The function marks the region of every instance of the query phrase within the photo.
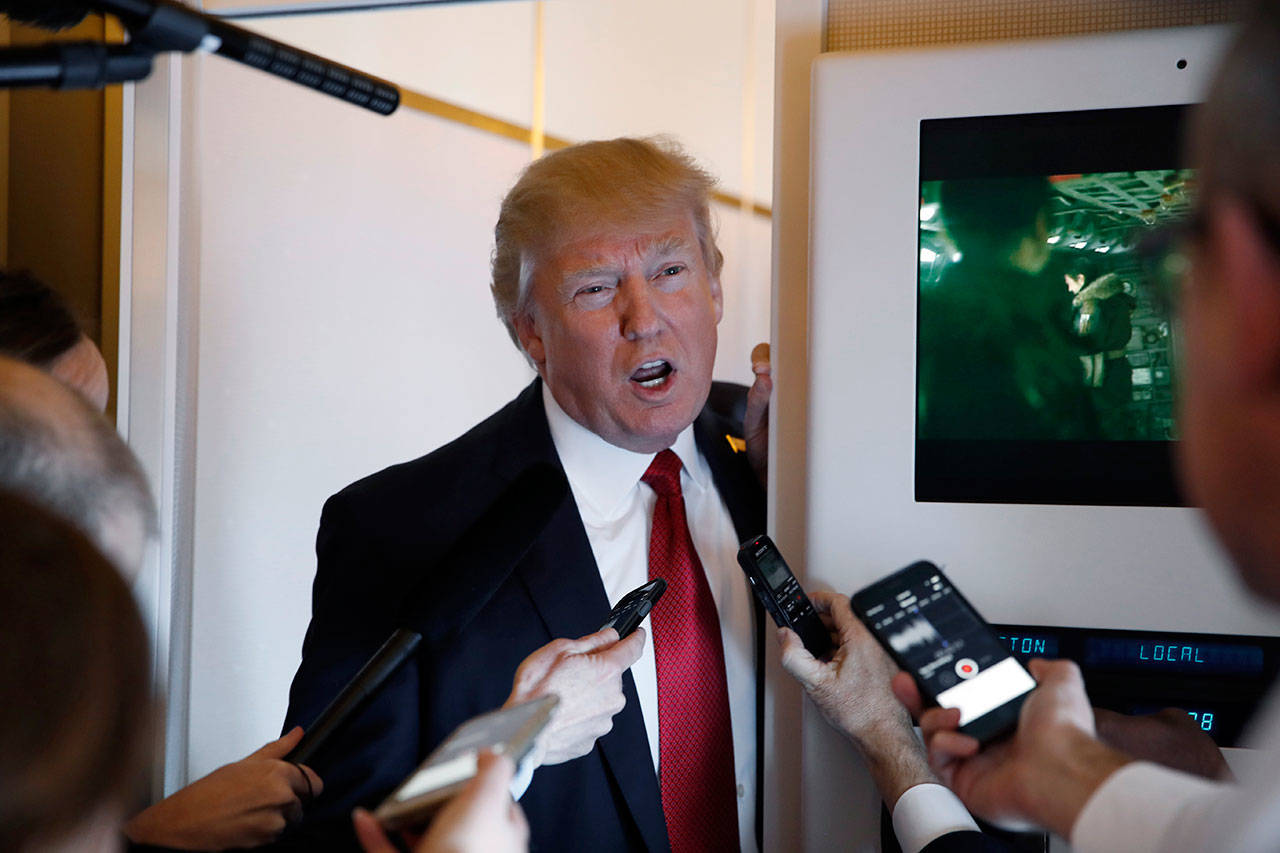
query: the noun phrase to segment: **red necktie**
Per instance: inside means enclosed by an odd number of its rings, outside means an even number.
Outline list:
[[[651,623],[657,674],[660,739],[660,789],[672,853],[739,850],[736,784],[731,726],[722,640],[716,606],[689,532],[680,481],[682,461],[668,448],[657,455],[642,478],[658,495],[653,512],[649,550],[649,578],[662,578],[669,584],[661,602],[651,611]]]

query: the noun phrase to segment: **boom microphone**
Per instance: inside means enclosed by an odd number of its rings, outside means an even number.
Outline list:
[[[217,54],[384,115],[392,114],[400,105],[400,91],[393,83],[270,39],[170,0],[51,0],[0,0],[0,12],[12,19],[49,29],[60,29],[77,23],[92,11],[116,16],[129,34],[129,53],[142,55],[173,51],[190,52],[199,49]],[[10,57],[0,65],[0,80],[7,85],[49,85],[73,89],[73,81],[96,81],[98,87],[110,72],[76,67],[70,74],[36,76],[36,72],[21,65],[22,57]]]
[[[81,22],[91,11],[88,2],[68,2],[68,0],[0,0],[0,13],[14,21],[54,31],[72,27]]]
[[[541,462],[524,470],[428,571],[426,576],[412,590],[398,619],[400,626],[313,722],[285,761],[306,764],[350,717],[419,647],[425,638],[429,646],[439,646],[456,639],[498,590],[550,521],[568,493],[568,485],[560,469]]]

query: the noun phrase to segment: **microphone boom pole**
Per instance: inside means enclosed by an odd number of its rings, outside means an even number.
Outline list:
[[[400,103],[400,91],[393,83],[270,39],[170,0],[63,0],[54,5],[52,21],[59,25],[93,11],[115,16],[129,33],[130,41],[124,46],[83,43],[53,44],[40,47],[0,50],[0,88],[42,86],[64,89],[99,88],[107,84],[144,79],[150,73],[151,59],[156,53],[206,50],[386,116],[396,111]],[[49,26],[30,3],[0,2],[0,13],[41,26]]]

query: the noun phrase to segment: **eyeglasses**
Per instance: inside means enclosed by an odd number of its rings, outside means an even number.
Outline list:
[[[1180,301],[1181,291],[1190,269],[1190,250],[1202,241],[1207,231],[1207,223],[1204,215],[1198,207],[1188,218],[1153,229],[1140,240],[1135,248],[1147,280],[1150,284],[1155,310],[1163,317],[1172,318]]]
[[[1190,250],[1202,242],[1207,234],[1208,224],[1202,208],[1197,207],[1187,219],[1157,228],[1142,238],[1135,248],[1145,273],[1151,283],[1157,310],[1167,317],[1172,317],[1180,302],[1181,293],[1190,269]],[[1265,241],[1280,258],[1280,219],[1255,198],[1245,198],[1244,203]]]

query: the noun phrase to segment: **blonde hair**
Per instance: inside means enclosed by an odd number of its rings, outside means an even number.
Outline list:
[[[716,245],[708,204],[717,181],[671,139],[656,137],[586,142],[555,152],[529,164],[503,200],[495,230],[495,244],[491,264],[491,289],[498,315],[520,348],[513,321],[525,310],[536,256],[554,250],[565,235],[599,222],[601,226],[650,223],[675,211],[686,210],[691,214],[707,270],[713,276],[719,276],[724,257]]]

